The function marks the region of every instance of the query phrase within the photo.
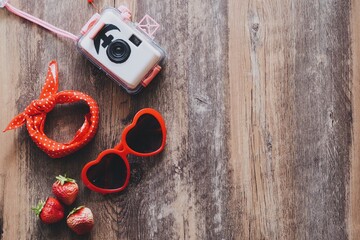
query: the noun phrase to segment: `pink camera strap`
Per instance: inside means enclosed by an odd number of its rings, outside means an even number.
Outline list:
[[[71,33],[56,27],[40,19],[20,10],[13,6],[7,1],[9,0],[3,0],[1,1],[0,2],[0,7],[3,8],[5,7],[7,10],[15,14],[36,24],[41,26],[46,29],[57,34],[57,35],[65,37],[75,41],[79,40],[77,36]]]
[[[40,95],[39,99],[34,100],[26,107],[24,111],[18,115],[12,120],[4,131],[12,130],[26,124],[26,126],[30,136],[37,146],[52,158],[60,158],[68,155],[78,150],[87,144],[95,135],[98,128],[99,118],[99,109],[95,100],[89,96],[81,92],[69,90],[58,92],[58,67],[56,61],[51,61],[49,65],[46,81]],[[80,101],[85,102],[89,107],[90,112],[86,114],[84,123],[76,133],[74,137],[70,142],[64,143],[60,143],[53,140],[46,136],[44,129],[47,113],[51,111],[55,106],[57,104],[74,103]]]
[[[54,26],[47,22],[20,10],[10,4],[8,0],[0,0],[0,8],[5,8],[9,11],[40,26],[50,31],[55,33],[60,36],[68,38],[76,42],[79,38],[79,37],[69,32]],[[160,25],[152,18],[148,15],[145,15],[141,21],[137,25],[139,29],[140,29],[152,39],[154,38],[154,34],[158,29]],[[128,8],[124,6],[120,6],[118,9],[121,13],[123,20],[127,21],[131,21],[131,12]],[[92,0],[87,1],[96,8]]]

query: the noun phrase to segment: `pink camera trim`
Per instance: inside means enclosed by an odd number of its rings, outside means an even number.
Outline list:
[[[100,18],[101,17],[100,14],[97,13],[93,15],[87,23],[83,26],[81,30],[81,34],[85,34],[86,32],[90,30],[90,28],[94,26],[94,25]]]
[[[155,77],[160,71],[161,70],[161,66],[158,65],[152,69],[151,73],[147,76],[146,77],[142,82],[142,86],[146,87]]]
[[[131,12],[126,6],[122,5],[118,7],[118,9],[121,13],[122,17],[124,21],[131,22],[132,20],[132,16]]]

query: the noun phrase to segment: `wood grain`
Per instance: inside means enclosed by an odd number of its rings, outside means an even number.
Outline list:
[[[296,232],[295,219],[294,178],[293,180],[295,149],[294,125],[296,120],[294,101],[294,42],[295,38],[294,19],[294,8],[293,3],[276,1],[269,5],[262,1],[250,1],[245,4],[233,1],[229,7],[230,39],[229,55],[230,89],[231,147],[231,158],[233,190],[232,195],[232,206],[237,236],[241,236],[245,239],[295,239]]]
[[[359,174],[360,168],[360,93],[360,75],[359,68],[360,60],[359,56],[360,52],[360,45],[359,16],[357,13],[360,8],[359,1],[351,1],[351,27],[352,53],[351,51],[352,59],[352,97],[352,113],[353,119],[351,151],[350,186],[347,187],[347,193],[349,197],[349,212],[348,221],[349,239],[357,239],[360,234],[360,219],[359,212],[360,190],[359,192],[360,180]]]
[[[53,160],[38,149],[28,136],[25,129],[0,134],[1,153],[0,162],[0,239],[244,239],[358,239],[360,234],[359,201],[360,144],[359,139],[360,73],[358,69],[360,45],[359,16],[360,4],[355,0],[334,1],[278,0],[179,1],[125,0],[137,21],[147,12],[163,25],[155,39],[167,52],[166,65],[150,86],[138,95],[130,96],[82,57],[72,43],[15,16],[4,10],[0,11],[0,31],[4,34],[0,40],[1,108],[0,126],[5,127],[10,120],[38,96],[44,82],[48,61],[58,59],[60,70],[60,90],[71,89],[83,91],[97,100],[101,110],[99,131],[93,141],[81,150],[66,158]],[[148,158],[129,157],[132,168],[131,183],[125,192],[103,196],[85,188],[79,178],[82,167],[104,149],[112,147],[118,142],[122,131],[138,110],[145,107],[152,107],[161,112],[167,124],[168,135],[166,149],[161,155]],[[80,194],[75,205],[86,205],[93,210],[96,224],[90,235],[78,237],[62,223],[49,226],[41,224],[30,208],[50,194],[54,176],[65,173],[79,180]],[[11,0],[12,4],[61,28],[76,33],[95,11],[86,1],[27,1]],[[56,107],[48,116],[45,129],[47,134],[58,141],[69,141],[82,123],[87,106],[80,104]],[[96,0],[97,7],[117,6],[125,1]]]
[[[347,223],[349,202],[347,192],[349,184],[351,132],[352,123],[351,94],[350,5],[349,1],[270,1],[252,1],[240,2],[230,1],[229,11],[230,25],[230,73],[231,159],[233,171],[232,213],[239,209],[241,214],[234,213],[238,236],[247,239],[347,239],[349,229]]]
[[[24,187],[25,177],[19,170],[22,165],[22,161],[17,150],[19,143],[14,133],[7,136],[1,135],[2,157],[0,158],[1,164],[0,172],[1,180],[0,186],[1,192],[0,203],[1,215],[0,219],[1,227],[0,235],[2,239],[12,239],[21,238],[25,239],[27,229],[25,225],[27,221],[26,216],[21,215],[22,212],[28,213],[27,192]],[[2,21],[0,25],[1,32],[8,37],[9,41],[3,41],[0,48],[1,54],[0,69],[2,73],[1,88],[1,103],[8,108],[2,107],[0,121],[2,126],[6,126],[8,120],[17,113],[16,106],[16,101],[19,97],[19,92],[13,90],[17,88],[18,78],[18,70],[20,66],[20,53],[14,49],[18,49],[18,45],[16,41],[11,41],[10,39],[17,39],[17,31],[11,31],[10,24],[15,29],[19,27],[21,23],[10,18],[6,12],[0,11]],[[4,57],[12,55],[11,60]]]

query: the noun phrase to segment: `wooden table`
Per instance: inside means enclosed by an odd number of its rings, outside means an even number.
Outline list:
[[[226,1],[126,0],[137,21],[147,12],[163,25],[155,38],[167,52],[167,62],[162,72],[146,90],[135,96],[130,96],[80,55],[71,41],[59,37],[4,10],[0,11],[0,39],[1,111],[0,126],[4,129],[8,122],[38,96],[44,82],[48,62],[54,58],[60,63],[60,90],[70,89],[84,91],[96,99],[101,110],[99,131],[91,143],[76,153],[62,159],[51,159],[32,142],[24,127],[19,130],[0,134],[0,239],[250,239],[359,239],[360,233],[360,88],[360,2],[355,0],[331,1],[230,0]],[[167,124],[168,134],[166,150],[159,156],[144,158],[129,157],[137,174],[132,176],[130,186],[123,193],[104,196],[86,189],[80,179],[80,172],[85,163],[93,159],[103,150],[114,146],[135,112],[144,107],[153,107],[161,112]],[[64,222],[50,226],[41,224],[30,208],[50,194],[55,175],[66,173],[79,181],[80,193],[75,205],[86,205],[93,210],[96,223],[90,236],[78,237],[69,230]],[[11,0],[12,4],[61,28],[76,34],[95,11],[85,0],[65,0],[29,1]],[[86,105],[57,106],[48,116],[45,132],[58,141],[70,140],[83,121],[83,116],[87,111]],[[95,0],[97,7],[117,6],[123,1]]]

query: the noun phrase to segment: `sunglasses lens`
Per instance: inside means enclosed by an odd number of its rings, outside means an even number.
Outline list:
[[[87,177],[91,183],[97,187],[105,189],[117,189],[123,186],[125,183],[128,172],[127,171],[126,165],[123,159],[119,156],[115,154],[106,154],[98,164],[90,167],[87,172]]]
[[[135,151],[141,153],[150,153],[155,151],[160,148],[163,140],[163,136],[162,131],[160,124],[156,118],[152,115],[148,114],[143,114],[138,120],[135,127],[129,131],[126,137],[126,141],[128,146]]]

